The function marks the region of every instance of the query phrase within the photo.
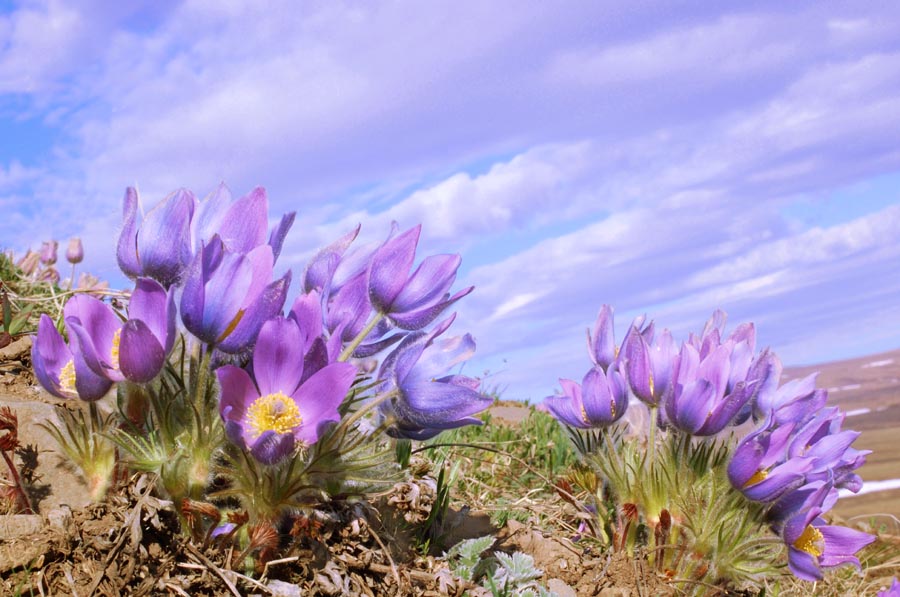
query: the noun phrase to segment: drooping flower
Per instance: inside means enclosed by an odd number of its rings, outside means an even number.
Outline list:
[[[123,206],[123,228],[118,241],[117,254],[118,263],[123,272],[131,278],[148,277],[155,279],[167,288],[180,282],[192,258],[190,228],[194,212],[195,198],[190,191],[183,189],[173,192],[159,203],[143,217],[142,221],[138,222],[139,200],[137,189],[130,187],[126,191]]]
[[[813,465],[811,471],[807,476],[807,480],[829,480],[837,488],[847,488],[857,492],[862,486],[862,479],[852,471],[865,463],[866,456],[872,451],[862,451],[851,448],[851,444],[860,436],[859,432],[842,429],[845,414],[835,407],[821,409],[809,418],[793,435],[787,451],[788,457],[793,458],[805,457],[812,459]]]
[[[805,474],[813,468],[813,459],[804,457],[787,458],[787,447],[796,428],[796,422],[774,427],[771,417],[766,424],[744,438],[738,445],[728,465],[727,473],[732,486],[754,501],[773,502],[785,494],[805,484],[806,480]]]
[[[279,280],[272,281],[274,256],[270,245],[261,245],[244,254],[228,251],[219,237],[215,236],[196,256],[187,275],[181,300],[182,319],[187,329],[201,340],[227,353],[239,352],[252,344],[264,322],[282,311],[291,277],[290,270]]]
[[[833,487],[828,483],[823,483],[819,488],[809,492],[809,496],[799,510],[785,519],[781,532],[782,537],[788,549],[789,568],[797,578],[809,581],[815,581],[823,578],[823,568],[829,568],[845,564],[852,564],[859,568],[860,564],[855,554],[861,549],[875,540],[876,536],[842,526],[828,525],[821,515],[829,509],[836,499],[829,497]]]
[[[421,228],[420,224],[388,241],[375,252],[369,266],[367,279],[369,298],[374,309],[386,316],[400,329],[419,330],[430,324],[448,307],[472,291],[474,287],[468,287],[451,296],[448,292],[454,281],[461,259],[459,255],[434,255],[426,257],[412,274],[408,273],[412,267]]]
[[[68,262],[74,265],[80,263],[83,259],[84,255],[83,246],[80,238],[74,237],[69,241],[66,253],[66,258]]]
[[[58,242],[55,240],[50,240],[42,243],[40,254],[40,260],[44,265],[49,266],[55,264],[57,260]]]
[[[226,365],[215,370],[222,390],[219,407],[228,437],[238,446],[249,451],[259,461],[265,464],[274,464],[291,454],[298,445],[308,446],[317,442],[326,424],[339,420],[338,408],[354,380],[356,367],[348,363],[330,363],[307,377],[304,371],[303,337],[295,321],[278,316],[266,322],[260,331],[253,353],[253,378],[244,370],[233,365]]]
[[[580,385],[572,380],[560,379],[563,394],[545,398],[544,403],[551,414],[567,425],[582,429],[607,426],[619,420],[625,413],[628,406],[628,395],[626,382],[621,374],[612,366],[605,371],[597,365],[587,373]]]
[[[151,278],[138,278],[129,303],[128,312],[129,318],[123,322],[108,305],[89,295],[77,295],[68,302],[64,310],[67,328],[75,337],[86,364],[94,373],[113,381],[129,380],[138,383],[149,382],[159,373],[173,344],[175,335],[175,318],[174,289],[167,291],[161,284]]]
[[[31,355],[35,374],[42,387],[55,396],[62,398],[79,398],[86,401],[98,400],[107,394],[113,385],[110,380],[91,371],[83,359],[77,341],[67,345],[48,315],[42,313],[38,326],[37,336],[32,347]]]
[[[379,378],[386,381],[379,388],[380,392],[396,391],[398,396],[380,406],[380,415],[389,425],[388,434],[394,437],[417,439],[429,439],[444,430],[480,423],[473,415],[486,409],[493,401],[477,391],[480,386],[480,380],[457,374],[447,375],[448,371],[470,358],[476,349],[474,339],[469,335],[436,340],[452,324],[452,316],[430,332],[419,331],[408,334],[386,358],[380,370]]]

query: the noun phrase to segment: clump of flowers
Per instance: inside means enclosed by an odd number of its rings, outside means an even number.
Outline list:
[[[863,483],[854,471],[864,463],[867,452],[850,447],[860,433],[842,429],[844,414],[837,408],[825,407],[826,391],[815,388],[815,375],[779,385],[783,365],[769,349],[756,353],[754,325],[743,323],[726,336],[724,312],[716,311],[699,335],[692,334],[679,347],[667,329],[658,334],[653,323],[640,318],[631,325],[620,345],[615,342],[612,308],[604,304],[593,329],[588,331],[588,347],[593,366],[579,383],[561,379],[562,393],[545,399],[546,408],[570,429],[575,444],[585,459],[572,478],[590,497],[586,510],[598,514],[592,523],[595,534],[619,550],[647,549],[651,562],[690,591],[701,593],[710,587],[750,588],[786,563],[793,575],[808,581],[820,580],[827,569],[844,564],[860,565],[855,554],[876,537],[852,529],[828,524],[823,516],[835,505],[839,488],[857,492]]]
[[[289,519],[336,497],[362,496],[375,489],[389,487],[403,477],[397,461],[398,442],[432,437],[442,430],[478,422],[472,417],[492,402],[478,392],[480,381],[454,373],[453,368],[470,357],[475,348],[471,336],[444,337],[454,318],[444,312],[473,289],[450,293],[460,261],[457,255],[426,256],[414,269],[420,227],[400,233],[395,225],[384,242],[354,247],[359,227],[315,254],[299,278],[300,292],[289,302],[292,271],[276,273],[278,256],[295,217],[292,212],[268,229],[268,197],[261,187],[235,201],[223,185],[202,201],[184,188],[171,194],[142,216],[136,189],[126,190],[117,258],[122,271],[136,282],[124,309],[88,296],[77,296],[64,305],[65,338],[47,316],[41,319],[32,355],[37,379],[54,396],[79,399],[91,404],[93,431],[121,453],[120,465],[157,474],[162,491],[176,504],[186,532],[222,542],[236,537],[246,553],[269,557]],[[97,460],[73,424],[56,434],[82,469],[98,475]],[[116,388],[115,417],[103,419],[95,409]],[[111,478],[115,463],[103,462],[105,476]],[[371,362],[387,351],[377,374]]]

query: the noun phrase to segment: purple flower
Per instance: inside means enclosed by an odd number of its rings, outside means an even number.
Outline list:
[[[408,274],[413,264],[421,226],[416,226],[386,243],[374,253],[368,271],[368,292],[372,306],[380,313],[384,314],[399,328],[410,330],[419,330],[431,323],[449,306],[472,291],[473,287],[469,287],[451,296],[448,292],[454,281],[461,259],[458,255],[434,255],[425,258],[412,274]]]
[[[790,458],[806,457],[812,459],[813,465],[811,471],[807,476],[807,480],[831,480],[834,486],[840,488],[845,487],[857,492],[862,486],[862,479],[852,471],[865,463],[865,457],[872,451],[862,451],[851,448],[851,444],[860,436],[859,432],[841,429],[845,414],[836,407],[822,409],[808,419],[794,434],[788,447],[787,453]]]
[[[379,378],[385,381],[380,388],[381,393],[396,389],[398,396],[380,406],[380,414],[390,425],[388,432],[391,436],[422,440],[433,437],[443,430],[481,422],[473,415],[486,409],[493,401],[477,392],[481,381],[461,375],[444,375],[452,368],[470,358],[475,349],[474,339],[468,334],[458,337],[436,340],[452,323],[452,317],[429,333],[420,331],[409,334],[386,358],[380,370]]]
[[[80,263],[83,259],[84,255],[83,246],[80,238],[76,237],[69,240],[66,254],[66,258],[68,262],[74,265]]]
[[[220,413],[225,423],[226,434],[239,447],[249,450],[253,457],[265,464],[273,464],[290,455],[298,445],[309,446],[317,442],[326,425],[339,420],[338,408],[353,382],[356,368],[348,363],[330,363],[307,377],[304,370],[303,336],[295,321],[278,316],[266,322],[261,328],[253,353],[253,378],[243,369],[230,365],[221,366],[216,372],[221,388]]]
[[[592,334],[590,328],[587,331],[588,352],[593,363],[605,371],[617,357],[619,352],[615,342],[614,325],[614,311],[611,306],[604,304],[601,308],[594,326]]]
[[[161,371],[175,338],[175,317],[174,290],[166,291],[157,281],[147,278],[139,278],[129,303],[128,314],[130,318],[123,323],[108,305],[89,295],[77,295],[68,302],[64,310],[67,328],[74,336],[86,364],[96,374],[113,381],[129,380],[140,383],[151,381]]]
[[[56,240],[44,241],[40,251],[40,261],[45,265],[49,266],[55,264],[57,260],[58,243]]]
[[[29,276],[33,275],[37,271],[40,261],[40,254],[29,249],[23,257],[16,264],[22,271],[24,275]]]
[[[628,406],[627,384],[615,367],[611,367],[604,372],[602,368],[598,366],[591,369],[584,377],[581,386],[572,380],[560,379],[564,394],[545,398],[544,403],[551,414],[567,425],[578,428],[604,427],[615,422],[623,416]]]
[[[776,500],[784,494],[806,484],[806,473],[813,467],[813,459],[803,457],[787,458],[787,448],[797,424],[791,423],[774,427],[770,419],[766,425],[746,436],[738,445],[728,465],[728,476],[732,485],[753,501],[771,502]]]
[[[758,395],[754,409],[755,415],[759,418],[765,418],[769,413],[773,413],[775,423],[779,424],[791,421],[801,421],[808,417],[810,413],[815,413],[824,407],[827,399],[827,394],[824,390],[815,388],[817,372],[802,379],[791,380],[775,391],[762,392]],[[777,368],[780,374],[780,362]]]
[[[220,238],[215,237],[196,255],[186,278],[180,305],[185,327],[199,339],[227,353],[239,352],[252,344],[264,322],[281,312],[291,277],[289,270],[280,280],[272,281],[274,256],[270,245],[261,245],[244,254],[226,250]]]
[[[677,353],[675,342],[668,330],[664,330],[654,343],[652,322],[642,333],[638,327],[632,326],[623,342],[621,358],[630,388],[639,399],[649,405],[656,406],[670,394],[674,360]]]
[[[192,246],[195,253],[210,242],[213,236],[218,236],[228,251],[235,253],[247,253],[267,242],[268,210],[268,198],[264,188],[258,187],[246,195],[233,202],[229,189],[221,183],[214,191],[201,202],[195,202],[195,216],[192,222]],[[283,216],[280,222],[268,235],[268,243],[272,250],[273,258],[277,261],[285,237],[294,221],[295,213],[291,212]]]
[[[671,424],[687,433],[700,436],[716,435],[730,423],[752,395],[756,382],[748,383],[735,373],[736,368],[745,375],[750,363],[741,355],[735,356],[735,352],[741,345],[730,340],[712,350],[702,360],[696,348],[690,344],[684,344],[677,360],[673,390],[668,396],[665,404],[667,417]]]
[[[32,360],[36,377],[42,386],[50,393],[61,398],[79,398],[86,401],[98,400],[107,394],[113,385],[110,380],[95,373],[87,366],[82,356],[77,342],[73,342],[68,347],[48,315],[42,314],[39,322],[37,336],[32,348]]]
[[[123,272],[131,278],[150,277],[158,281],[167,288],[180,282],[192,257],[190,228],[194,210],[195,200],[192,193],[184,189],[173,192],[146,214],[142,221],[138,223],[139,197],[136,189],[129,187],[126,191],[123,208],[123,228],[118,242],[117,255],[119,265]]]
[[[840,526],[828,525],[821,515],[831,507],[835,500],[830,496],[832,489],[830,484],[824,482],[821,486],[810,492],[806,500],[796,512],[786,518],[781,533],[783,539],[788,548],[789,567],[793,574],[802,580],[815,581],[823,578],[822,568],[829,568],[849,563],[859,567],[859,561],[854,554],[875,540],[875,536],[863,532]]]

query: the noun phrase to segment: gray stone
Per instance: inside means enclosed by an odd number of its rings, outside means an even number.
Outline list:
[[[566,583],[560,579],[550,579],[547,583],[547,589],[558,597],[577,597],[576,591]]]

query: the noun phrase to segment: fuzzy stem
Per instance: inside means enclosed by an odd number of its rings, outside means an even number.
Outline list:
[[[351,357],[353,353],[380,321],[384,318],[384,314],[380,313],[376,313],[372,320],[364,328],[343,350],[337,360],[340,362],[345,362]]]
[[[34,512],[27,496],[23,489],[21,479],[14,463],[9,456],[6,451],[0,450],[7,465],[11,476],[15,493],[20,506],[24,506],[23,514],[34,514]]]

